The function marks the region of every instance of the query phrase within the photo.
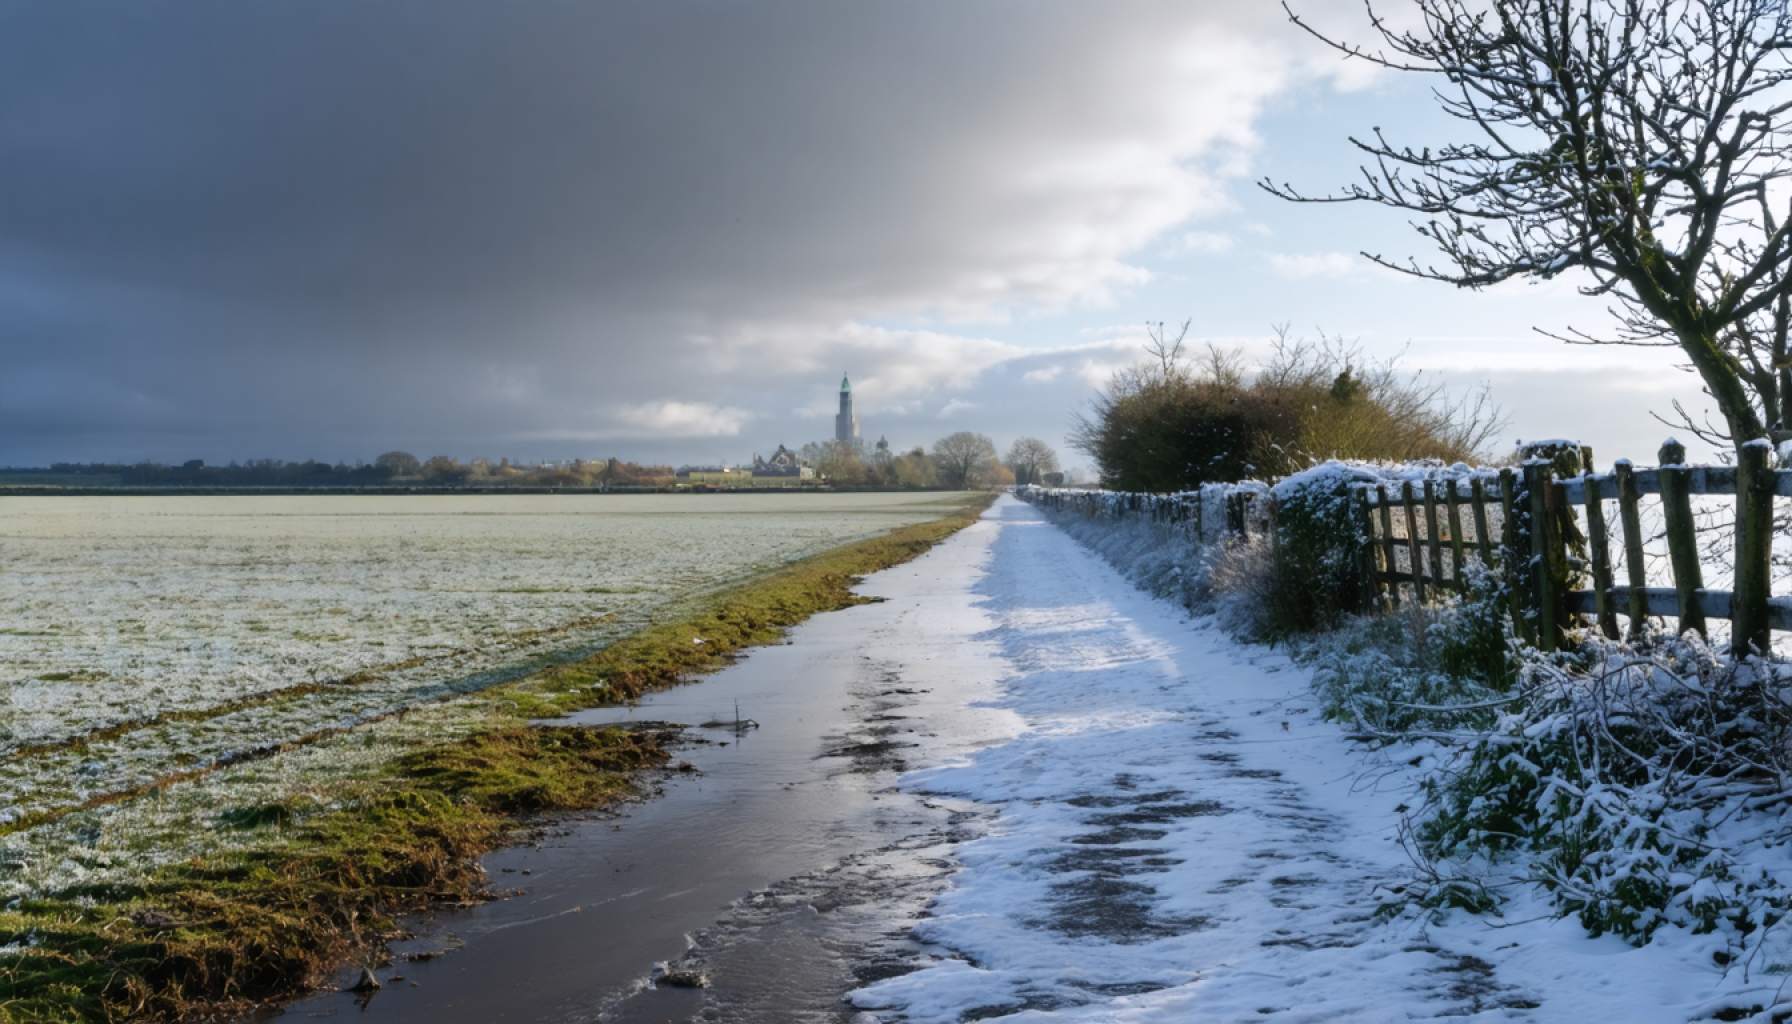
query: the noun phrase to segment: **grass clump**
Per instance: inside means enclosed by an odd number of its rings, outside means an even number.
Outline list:
[[[676,621],[652,626],[619,640],[584,659],[546,669],[511,685],[490,690],[488,698],[516,714],[542,718],[635,697],[674,685],[689,676],[719,669],[745,648],[778,642],[789,628],[817,613],[845,608],[872,600],[853,593],[852,586],[865,575],[906,562],[976,520],[992,498],[985,497],[942,519],[918,524],[804,559],[741,586],[724,591]]]
[[[440,904],[474,900],[485,890],[477,858],[514,835],[528,813],[602,807],[634,794],[636,773],[667,761],[664,734],[616,728],[503,725],[405,757],[375,788],[377,794],[294,825],[274,846],[168,867],[135,886],[72,890],[0,910],[0,1023],[73,1022],[161,1019],[238,1008],[300,992],[355,955],[365,955],[396,933],[398,916]],[[272,824],[296,817],[291,809],[261,804],[239,816],[245,824]]]
[[[1417,732],[1450,732],[1490,728],[1509,701],[1521,656],[1512,637],[1502,588],[1497,575],[1471,564],[1466,593],[1446,603],[1406,607],[1397,612],[1375,617],[1358,617],[1304,647],[1302,653],[1315,667],[1315,690],[1328,717],[1347,726],[1359,737],[1386,743],[1408,738]]]
[[[610,803],[633,792],[628,779],[634,771],[661,765],[666,757],[662,741],[670,738],[670,733],[661,735],[575,727],[515,725],[487,730],[458,743],[431,748],[403,757],[396,770],[421,786],[487,811],[512,815],[586,808]]]

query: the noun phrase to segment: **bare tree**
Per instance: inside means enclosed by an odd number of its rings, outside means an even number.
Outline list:
[[[932,459],[936,467],[939,483],[949,488],[963,490],[984,486],[989,478],[988,470],[997,462],[995,444],[985,435],[969,432],[956,432],[936,442],[932,450]]]
[[[815,467],[820,476],[836,484],[849,485],[859,485],[867,482],[867,468],[862,457],[860,446],[853,441],[834,440],[820,445]]]
[[[1024,437],[1013,442],[1004,461],[1013,474],[1017,485],[1040,484],[1042,475],[1057,471],[1058,462],[1055,450],[1038,438]]]
[[[1170,336],[1166,321],[1146,322],[1148,341],[1145,347],[1148,355],[1157,362],[1156,371],[1162,379],[1168,380],[1187,373],[1184,361],[1185,340],[1192,325],[1192,318],[1184,320],[1174,338]]]
[[[1438,106],[1463,124],[1463,138],[1420,148],[1390,141],[1380,128],[1351,140],[1366,157],[1361,181],[1317,197],[1265,179],[1261,186],[1291,201],[1370,202],[1414,214],[1414,228],[1442,254],[1441,266],[1362,255],[1404,273],[1476,288],[1518,278],[1546,279],[1576,269],[1591,276],[1581,291],[1608,299],[1618,325],[1610,332],[1557,335],[1570,342],[1677,346],[1702,381],[1724,422],[1698,424],[1677,407],[1686,428],[1703,438],[1739,446],[1757,437],[1792,438],[1792,351],[1787,346],[1792,307],[1792,195],[1782,182],[1791,170],[1785,128],[1792,105],[1792,20],[1786,0],[1414,0],[1420,26],[1396,30],[1366,1],[1377,42],[1364,47],[1322,36],[1283,3],[1294,23],[1355,60],[1434,77]]]

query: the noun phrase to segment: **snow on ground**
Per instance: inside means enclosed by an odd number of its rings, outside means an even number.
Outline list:
[[[949,542],[973,557],[989,545],[985,570],[974,586],[1007,669],[1002,706],[1022,716],[1024,732],[957,763],[909,774],[905,788],[969,798],[1000,808],[992,829],[954,851],[961,867],[918,931],[934,955],[916,971],[865,986],[848,997],[870,1020],[1159,1021],[1687,1021],[1737,1002],[1771,1004],[1782,978],[1712,967],[1719,940],[1670,932],[1640,951],[1616,939],[1590,939],[1574,921],[1549,920],[1540,903],[1518,894],[1499,918],[1453,912],[1440,920],[1376,913],[1413,869],[1397,840],[1399,809],[1416,779],[1407,751],[1367,752],[1315,713],[1307,672],[1274,651],[1234,644],[1210,624],[1144,594],[1027,505],[1006,497],[987,514],[996,531],[968,531]]]

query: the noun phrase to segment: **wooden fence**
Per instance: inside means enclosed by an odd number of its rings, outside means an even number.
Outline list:
[[[1792,497],[1792,471],[1772,469],[1772,449],[1764,441],[1743,448],[1737,466],[1686,466],[1684,448],[1672,440],[1661,447],[1659,468],[1639,469],[1622,460],[1606,473],[1591,472],[1592,451],[1566,442],[1544,442],[1522,449],[1520,467],[1351,485],[1361,572],[1383,608],[1466,588],[1472,561],[1503,574],[1513,620],[1528,640],[1546,651],[1559,648],[1568,629],[1591,624],[1613,640],[1620,636],[1618,616],[1625,615],[1633,639],[1649,616],[1674,616],[1680,629],[1705,633],[1709,619],[1731,620],[1733,648],[1768,650],[1772,630],[1792,631],[1792,599],[1770,594],[1773,498]],[[1201,541],[1216,540],[1206,510],[1221,502],[1225,510],[1219,538],[1275,529],[1276,506],[1269,488],[1212,487],[1179,495],[1118,494],[1103,492],[1035,492],[1031,499],[1053,508],[1078,508],[1086,514],[1142,515],[1163,523],[1197,522]],[[1705,494],[1735,497],[1733,586],[1727,590],[1706,588],[1691,498]],[[1672,586],[1650,587],[1646,578],[1641,498],[1659,495]],[[1614,578],[1613,543],[1621,544],[1624,579]],[[1607,518],[1607,502],[1616,502],[1616,532]]]
[[[1251,536],[1269,529],[1269,487],[1263,483],[1247,482],[1240,484],[1209,485],[1198,490],[1165,494],[1023,487],[1020,492],[1029,501],[1058,512],[1070,512],[1087,517],[1138,518],[1187,530],[1193,540],[1204,543]]]

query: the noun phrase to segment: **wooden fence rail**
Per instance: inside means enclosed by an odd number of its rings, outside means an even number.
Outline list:
[[[1622,614],[1634,639],[1649,616],[1674,616],[1680,629],[1706,633],[1709,619],[1730,620],[1733,650],[1767,651],[1773,630],[1792,631],[1792,598],[1770,594],[1773,499],[1792,496],[1792,470],[1774,470],[1772,448],[1764,441],[1743,447],[1737,466],[1686,466],[1684,448],[1672,440],[1661,447],[1659,467],[1641,470],[1622,460],[1606,473],[1593,472],[1591,450],[1563,442],[1545,442],[1523,448],[1520,467],[1449,475],[1430,470],[1414,479],[1353,484],[1349,496],[1362,574],[1382,608],[1397,608],[1407,598],[1422,604],[1434,594],[1466,591],[1474,562],[1503,576],[1515,628],[1544,651],[1557,649],[1569,629],[1589,626],[1616,640]],[[1054,508],[1120,516],[1148,514],[1155,523],[1191,524],[1195,540],[1206,543],[1270,528],[1273,543],[1276,508],[1270,489],[1259,484],[1169,495],[1033,491],[1029,499]],[[1735,497],[1733,585],[1728,591],[1705,587],[1691,497],[1713,495]],[[1641,498],[1659,495],[1672,587],[1647,585]],[[1615,578],[1613,544],[1621,545],[1625,579]],[[1616,523],[1607,519],[1607,503],[1617,506]],[[1222,525],[1210,529],[1209,510]]]

